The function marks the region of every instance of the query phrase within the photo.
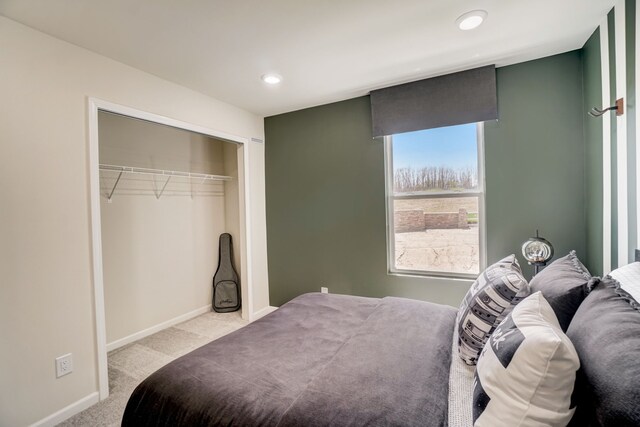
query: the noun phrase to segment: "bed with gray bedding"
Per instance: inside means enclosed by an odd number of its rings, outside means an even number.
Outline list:
[[[205,426],[229,425],[252,426],[323,426],[328,425],[443,426],[448,425],[449,381],[456,310],[451,307],[392,297],[378,299],[327,294],[305,294],[282,306],[279,310],[237,331],[189,353],[157,371],[137,387],[126,406],[122,426]]]

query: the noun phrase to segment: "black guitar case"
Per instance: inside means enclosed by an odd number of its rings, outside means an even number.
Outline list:
[[[213,298],[212,305],[214,310],[220,313],[237,311],[241,307],[241,303],[239,279],[232,262],[233,254],[231,234],[225,233],[220,235],[219,244],[219,263],[218,268],[213,278]]]

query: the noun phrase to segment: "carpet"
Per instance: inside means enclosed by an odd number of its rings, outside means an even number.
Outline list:
[[[138,384],[156,370],[175,359],[205,344],[240,328],[249,322],[242,320],[239,311],[231,313],[206,313],[185,322],[176,325],[139,340],[108,353],[108,366],[110,394],[108,398],[57,425],[59,426],[120,426],[122,415],[127,402],[132,392]]]

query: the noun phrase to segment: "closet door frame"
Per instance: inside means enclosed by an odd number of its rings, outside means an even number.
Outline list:
[[[100,400],[106,399],[109,395],[105,309],[103,272],[100,196],[98,111],[102,111],[114,113],[159,124],[199,133],[238,144],[241,148],[242,157],[238,163],[239,196],[240,232],[241,278],[242,276],[241,291],[243,296],[242,319],[250,320],[253,312],[252,288],[251,261],[251,246],[250,199],[249,138],[239,136],[118,104],[96,98],[89,97],[87,102],[88,110],[88,121],[90,192],[91,251],[93,271],[92,276],[94,295],[94,315],[98,372],[98,381]]]

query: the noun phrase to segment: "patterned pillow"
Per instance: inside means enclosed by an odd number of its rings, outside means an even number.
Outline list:
[[[487,268],[476,280],[467,293],[459,310],[457,318],[458,330],[458,349],[460,357],[469,365],[475,365],[478,357],[488,339],[495,328],[509,313],[515,305],[530,294],[529,286],[514,255],[510,255]]]
[[[563,332],[553,310],[539,291],[521,302],[505,320],[498,326],[483,350],[478,361],[474,383],[473,402],[474,427],[515,426],[525,427],[542,426],[566,426],[575,411],[571,401],[577,371],[581,365],[573,344]]]

